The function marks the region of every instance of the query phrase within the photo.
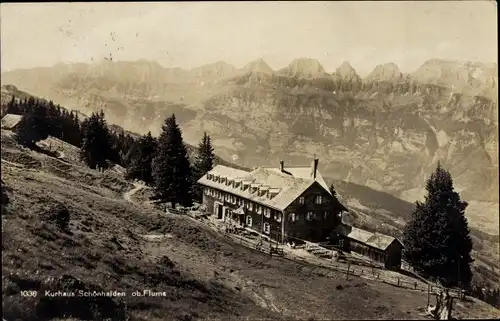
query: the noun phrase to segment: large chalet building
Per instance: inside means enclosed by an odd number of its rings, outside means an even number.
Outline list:
[[[271,168],[261,167],[249,172],[220,165],[216,166],[197,181],[203,188],[203,203],[212,214],[218,219],[251,229],[281,243],[303,240],[315,242],[325,240],[341,221],[341,213],[348,210],[330,192],[328,187],[318,170],[318,159],[314,159],[310,167],[285,167],[282,160],[279,168]]]

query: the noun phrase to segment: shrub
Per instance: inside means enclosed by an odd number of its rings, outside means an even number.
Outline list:
[[[70,219],[70,215],[69,211],[64,205],[58,204],[42,214],[42,220],[49,223],[54,224],[61,230],[68,231]]]

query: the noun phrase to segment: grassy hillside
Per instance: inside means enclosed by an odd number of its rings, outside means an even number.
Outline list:
[[[425,294],[409,291],[372,281],[357,279],[346,281],[341,274],[331,279],[319,276],[297,264],[286,260],[273,258],[236,245],[185,217],[166,215],[144,205],[131,203],[124,199],[124,193],[134,188],[119,173],[112,170],[101,173],[86,168],[71,157],[76,150],[61,143],[57,147],[69,157],[60,159],[23,149],[15,143],[8,132],[2,131],[2,179],[6,186],[10,202],[2,216],[2,297],[3,317],[7,320],[48,320],[52,318],[63,320],[112,318],[118,320],[187,320],[204,318],[217,319],[382,319],[387,318],[422,319],[416,309],[426,304]],[[20,296],[20,291],[31,289],[73,291],[79,289],[102,291],[127,291],[128,296],[116,298],[68,298],[40,296],[33,298]],[[498,312],[479,302],[461,302],[457,308],[463,316],[494,316]],[[68,230],[62,230],[53,222],[61,205],[68,209],[70,217]],[[166,293],[161,297],[133,297],[130,292],[145,289]],[[144,235],[162,235],[164,240],[146,239]]]

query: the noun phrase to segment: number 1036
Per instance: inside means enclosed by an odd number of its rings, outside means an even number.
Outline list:
[[[22,297],[36,297],[38,293],[37,291],[33,290],[23,290],[25,291],[21,291],[20,293]]]

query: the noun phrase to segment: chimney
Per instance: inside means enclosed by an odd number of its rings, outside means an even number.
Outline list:
[[[284,162],[282,159],[280,162],[280,171],[283,172],[284,172]]]
[[[312,179],[316,179],[318,166],[319,160],[320,159],[315,158],[312,163],[311,170],[311,176],[314,178]]]

